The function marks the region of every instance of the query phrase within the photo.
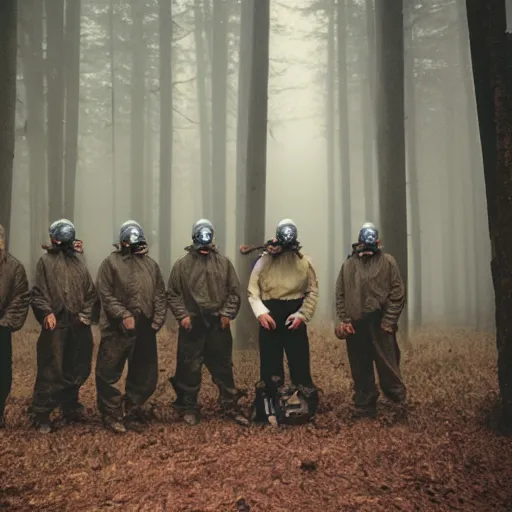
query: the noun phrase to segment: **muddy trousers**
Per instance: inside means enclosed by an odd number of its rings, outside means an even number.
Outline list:
[[[12,335],[9,329],[0,326],[0,422],[3,416],[6,401],[11,391],[12,379]]]
[[[284,383],[284,353],[286,353],[291,380],[294,386],[314,387],[310,369],[310,352],[307,328],[304,323],[297,329],[292,331],[285,325],[287,318],[301,307],[302,299],[296,300],[272,300],[264,301],[265,306],[269,309],[270,314],[277,324],[277,329],[269,331],[260,326],[259,337],[260,369],[260,379],[267,384],[271,383],[273,377],[279,377]]]
[[[59,325],[59,319],[57,326],[52,332],[43,328],[37,342],[37,373],[31,409],[32,414],[45,416],[50,414],[55,408],[60,407],[64,410],[73,410],[79,407],[79,390],[90,375],[93,346],[92,328],[76,321],[73,325]]]
[[[158,359],[156,333],[151,327],[150,321],[146,319],[137,319],[135,332],[131,334],[110,328],[103,330],[97,357],[96,371],[97,404],[100,412],[103,416],[121,420],[124,414],[129,414],[131,410],[137,410],[150,398],[156,389],[158,380]],[[116,386],[121,377],[126,363],[129,363],[124,395]]]
[[[230,327],[222,329],[219,316],[212,316],[205,321],[198,318],[193,318],[191,331],[187,331],[180,327],[179,331],[177,353],[177,364],[175,374],[170,381],[177,395],[174,406],[179,409],[194,411],[198,409],[197,402],[201,384],[203,363],[207,368],[219,390],[219,402],[224,410],[231,410],[236,407],[236,403],[240,397],[239,391],[235,388],[232,357],[233,341]]]
[[[400,368],[400,352],[395,335],[383,331],[380,326],[380,315],[374,315],[353,324],[356,333],[347,337],[347,350],[354,386],[354,404],[357,408],[374,409],[379,395],[375,381],[374,364],[377,370],[380,386],[384,395],[393,402],[404,402],[406,398],[406,389],[402,379]]]

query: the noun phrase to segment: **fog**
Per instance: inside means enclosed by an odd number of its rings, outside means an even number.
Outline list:
[[[239,64],[259,50],[240,54],[240,2],[213,0],[177,0],[172,3],[171,83],[161,83],[159,3],[155,0],[81,0],[80,71],[78,145],[73,219],[93,276],[115,242],[119,224],[132,217],[142,223],[151,245],[150,251],[166,273],[190,242],[191,226],[200,216],[213,218],[221,250],[235,261],[238,251],[236,220],[244,215],[237,200],[237,138],[240,116],[248,115],[239,103]],[[380,86],[375,76],[377,47],[372,47],[372,1],[346,0],[345,45],[336,38],[338,26],[329,34],[329,18],[335,12],[333,0],[279,0],[271,3],[265,222],[266,239],[272,237],[278,221],[288,216],[298,224],[300,242],[316,264],[320,285],[320,305],[314,322],[331,324],[336,275],[362,223],[373,220],[379,226],[375,92]],[[493,301],[484,181],[469,52],[465,2],[442,0],[404,2],[405,126],[407,152],[409,317],[423,325],[436,324],[486,330],[493,328]],[[30,9],[30,1],[21,10],[16,144],[10,250],[31,270],[45,240],[53,202],[59,191],[48,185],[47,170],[54,167],[48,147],[66,153],[50,131],[63,126],[65,140],[72,129],[69,88],[62,116],[56,106],[62,96],[58,81],[42,80],[43,69],[50,69],[49,26],[42,17],[50,14]],[[168,231],[161,223],[161,147],[170,149],[171,161],[170,225]],[[79,35],[70,23],[54,63],[65,78],[73,61],[70,48]],[[172,137],[162,139],[162,88],[172,92]],[[343,162],[347,149],[350,175],[350,206],[343,200]],[[330,204],[329,167],[329,140],[334,141],[334,204]],[[343,145],[339,129],[345,114],[348,120],[348,147]],[[222,170],[225,170],[225,226],[217,204],[222,202]],[[346,113],[339,93],[340,77],[347,83]],[[339,49],[346,48],[346,69],[340,69]],[[224,123],[217,121],[225,112],[225,165],[222,160]],[[162,246],[170,247],[170,261],[162,261]],[[337,55],[329,62],[329,37]],[[214,191],[210,207],[203,191]],[[346,218],[350,218],[350,234],[343,231]],[[329,75],[335,94],[329,100]],[[392,252],[383,233],[383,248]],[[373,179],[372,188],[365,179],[369,174]],[[335,124],[330,128],[329,113]]]

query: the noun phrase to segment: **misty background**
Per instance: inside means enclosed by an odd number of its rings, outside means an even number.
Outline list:
[[[260,50],[251,48],[252,0],[82,0],[77,2],[22,0],[20,13],[16,147],[10,249],[26,266],[31,276],[50,222],[65,215],[74,222],[93,276],[112,248],[121,222],[133,218],[141,222],[151,245],[150,253],[160,264],[166,280],[171,266],[190,242],[191,227],[199,217],[208,217],[214,222],[220,249],[236,262],[241,237],[236,235],[240,208],[240,171],[246,168],[243,127],[249,113],[244,86],[252,79],[249,60]],[[371,0],[283,0],[271,2],[269,58],[266,203],[253,213],[265,217],[265,240],[273,236],[277,222],[287,216],[297,222],[301,244],[315,263],[320,283],[320,302],[315,322],[333,322],[334,280],[364,221],[379,223],[376,134],[377,101],[375,7]],[[494,327],[494,309],[484,180],[464,0],[404,1],[405,118],[408,208],[408,310],[414,326],[434,324],[489,330]],[[68,179],[76,165],[76,183]]]

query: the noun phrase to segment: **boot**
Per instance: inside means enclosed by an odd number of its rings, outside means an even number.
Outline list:
[[[103,421],[105,428],[106,428],[117,434],[123,434],[127,432],[127,430],[124,424],[123,424],[122,420],[109,416],[105,417],[103,417]]]
[[[87,418],[85,415],[85,409],[83,405],[77,402],[75,403],[63,406],[62,410],[62,414],[64,418],[67,423],[87,423]]]
[[[198,425],[200,421],[198,413],[195,411],[189,411],[191,410],[184,412],[183,419],[184,423],[189,424],[187,425],[193,426]]]
[[[49,418],[49,414],[43,413],[39,413],[35,415],[34,426],[38,429],[39,433],[44,434],[48,434],[52,432],[52,426]]]

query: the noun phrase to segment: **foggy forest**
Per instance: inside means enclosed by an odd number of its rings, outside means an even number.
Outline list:
[[[175,394],[168,381],[176,363],[177,325],[170,312],[158,337],[159,383],[147,406],[153,418],[146,432],[117,437],[103,429],[96,407],[94,368],[80,395],[90,420],[86,425],[59,427],[47,438],[32,429],[27,414],[36,375],[36,347],[40,326],[30,311],[23,329],[13,335],[13,384],[6,408],[6,428],[0,431],[0,507],[7,510],[324,511],[508,510],[512,505],[512,444],[512,274],[511,143],[512,110],[511,37],[506,26],[512,11],[506,0],[150,0],[0,0],[0,224],[5,227],[7,251],[23,263],[31,285],[53,220],[70,218],[84,247],[84,259],[93,278],[119,239],[120,224],[131,218],[140,223],[167,285],[172,266],[190,243],[192,226],[203,217],[214,223],[216,247],[233,262],[241,284],[242,306],[233,328],[235,379],[249,391],[248,408],[258,376],[257,323],[246,299],[252,261],[238,250],[245,244],[259,245],[273,237],[279,220],[293,218],[303,250],[314,262],[319,284],[319,304],[310,328],[312,374],[321,393],[316,421],[294,428],[241,427],[216,416],[217,389],[205,370],[200,398],[204,422],[193,428],[176,421],[171,406]],[[334,337],[336,278],[365,221],[378,226],[384,250],[395,257],[406,287],[406,301],[397,332],[410,411],[406,422],[395,421],[383,402],[377,420],[351,420],[352,380],[344,342]],[[94,365],[100,336],[94,325]]]

